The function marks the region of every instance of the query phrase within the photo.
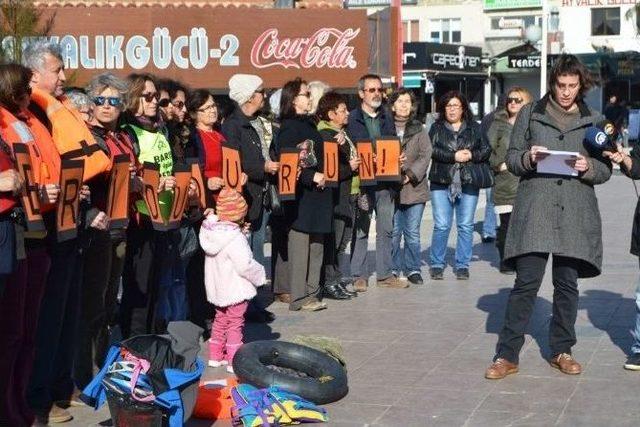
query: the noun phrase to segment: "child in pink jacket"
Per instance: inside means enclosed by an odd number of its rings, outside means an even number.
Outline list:
[[[203,223],[200,232],[200,242],[205,254],[205,271],[204,278],[208,301],[216,306],[216,312],[209,344],[209,366],[216,367],[227,365],[227,372],[234,373],[231,364],[234,355],[243,342],[244,315],[249,302],[256,294],[256,287],[263,285],[266,280],[264,267],[254,260],[247,238],[243,233],[242,226],[247,210],[247,204],[240,193],[231,189],[222,189],[217,200],[216,215],[210,214]]]

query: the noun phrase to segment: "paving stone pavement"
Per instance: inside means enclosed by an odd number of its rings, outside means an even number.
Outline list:
[[[477,232],[474,237],[474,252],[470,281],[456,281],[450,268],[445,271],[445,280],[405,289],[379,289],[374,286],[354,300],[345,302],[329,301],[329,310],[313,313],[291,313],[279,302],[270,307],[278,318],[270,325],[249,324],[246,339],[289,339],[298,334],[320,334],[342,339],[347,359],[350,393],[341,401],[327,406],[331,426],[550,426],[637,426],[640,418],[640,373],[623,371],[622,366],[632,338],[629,331],[635,316],[634,291],[639,277],[638,262],[628,251],[636,193],[631,182],[623,176],[615,176],[597,189],[603,221],[604,263],[602,276],[580,282],[580,308],[576,327],[578,340],[573,352],[584,368],[583,375],[567,376],[550,367],[544,358],[548,355],[547,335],[553,291],[548,271],[538,298],[521,357],[520,373],[499,381],[484,380],[483,374],[492,357],[513,277],[497,272],[497,253],[493,245],[481,243]],[[74,419],[69,426],[108,425],[108,411],[104,408],[95,414],[87,408],[73,408]],[[425,215],[423,226],[423,272],[427,278],[426,256],[431,234],[430,215]],[[191,420],[187,426],[229,426],[228,422],[215,423]],[[225,377],[223,370],[208,368],[206,379]],[[480,208],[477,213],[480,221],[483,215]]]

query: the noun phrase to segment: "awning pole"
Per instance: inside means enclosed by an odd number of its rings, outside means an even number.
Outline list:
[[[548,4],[548,0],[542,0],[542,30],[541,51],[540,74],[540,97],[542,97],[546,94],[547,90],[547,63],[548,41],[548,13],[549,9]]]

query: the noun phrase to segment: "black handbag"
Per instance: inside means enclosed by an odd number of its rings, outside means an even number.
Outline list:
[[[283,211],[280,199],[279,198],[277,189],[276,185],[272,184],[271,182],[267,182],[265,187],[264,194],[264,206],[272,215],[281,216],[283,215]]]
[[[495,179],[494,174],[489,165],[488,162],[476,163],[469,162],[465,165],[467,172],[469,176],[470,183],[474,186],[481,189],[493,187],[495,183]]]

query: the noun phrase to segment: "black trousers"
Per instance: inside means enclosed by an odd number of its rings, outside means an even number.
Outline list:
[[[73,391],[72,370],[76,344],[80,305],[80,293],[82,278],[82,257],[80,253],[78,238],[59,243],[55,241],[53,234],[49,239],[48,250],[51,260],[51,264],[40,309],[36,337],[35,358],[30,383],[27,390],[27,400],[36,414],[47,414],[53,403],[59,400],[68,400]]]
[[[519,363],[519,353],[524,343],[524,334],[532,313],[539,288],[542,282],[549,253],[530,253],[516,259],[516,280],[508,301],[503,329],[500,333],[497,348],[497,357],[504,358],[513,363]],[[575,267],[575,259],[554,255],[552,268],[554,292],[553,297],[553,314],[550,326],[549,339],[552,356],[562,353],[571,353],[571,347],[576,344],[575,327],[578,305],[578,290],[577,285],[578,273]]]
[[[120,324],[123,338],[139,335],[165,332],[163,323],[157,319],[156,313],[159,291],[160,274],[162,270],[162,264],[170,262],[169,240],[166,232],[154,231],[148,217],[141,215],[140,224],[130,223],[127,234],[127,248],[124,269],[122,277],[123,292],[120,313]]]
[[[507,213],[499,214],[500,222],[499,229],[498,227],[496,238],[496,246],[499,252],[500,259],[501,263],[504,259],[504,249],[511,213]]]

